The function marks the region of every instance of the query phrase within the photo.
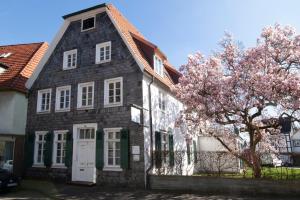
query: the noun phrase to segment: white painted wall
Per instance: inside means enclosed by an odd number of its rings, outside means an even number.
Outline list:
[[[0,94],[0,134],[5,134],[24,135],[25,133],[26,122],[27,108],[27,99],[25,96],[25,94],[13,91],[1,91]]]
[[[162,86],[159,82],[155,81],[151,86],[152,112],[153,134],[153,150],[155,150],[155,131],[165,131],[172,130],[173,134],[174,144],[174,151],[186,151],[186,144],[185,133],[182,133],[180,129],[175,127],[175,122],[177,118],[179,113],[183,108],[182,103],[177,100],[167,89]],[[145,74],[143,82],[143,97],[144,119],[144,124],[146,127],[144,128],[145,144],[144,149],[145,147],[145,168],[147,169],[150,164],[149,157],[150,159],[150,136],[149,111],[148,86],[152,80],[147,76]],[[159,91],[165,92],[166,104],[166,108],[164,113],[159,108],[159,104],[158,97]],[[194,170],[193,162],[188,166],[187,159],[187,155],[185,155],[184,162],[183,171],[183,175],[192,174]]]
[[[298,153],[300,153],[300,147],[295,147],[294,144],[293,140],[300,140],[300,130],[296,131],[294,134],[293,133],[291,137],[292,143],[292,148],[293,152]]]
[[[199,141],[198,145],[199,151],[227,151],[218,140],[210,136],[199,136],[198,139],[198,143]]]

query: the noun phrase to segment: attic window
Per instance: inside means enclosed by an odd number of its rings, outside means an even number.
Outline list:
[[[90,18],[82,19],[81,24],[81,31],[85,31],[95,28],[95,17],[88,17]]]
[[[0,53],[0,58],[5,58],[9,57],[12,53],[2,53],[1,55]]]
[[[5,65],[1,63],[0,64],[0,74],[4,73],[7,69],[8,67]]]
[[[154,71],[158,74],[163,77],[164,73],[164,69],[162,60],[157,56],[155,54],[154,59]]]

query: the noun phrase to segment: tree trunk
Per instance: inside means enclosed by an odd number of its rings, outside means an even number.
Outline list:
[[[252,156],[251,154],[252,158],[252,167],[254,178],[261,178],[261,170],[260,159],[259,155],[256,155],[258,154],[254,151],[255,152],[251,152]]]

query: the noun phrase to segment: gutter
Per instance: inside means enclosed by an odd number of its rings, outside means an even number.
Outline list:
[[[154,158],[153,157],[153,128],[152,115],[152,111],[151,90],[151,86],[154,81],[154,76],[152,76],[152,80],[151,81],[148,85],[148,90],[149,108],[149,116],[150,138],[150,165],[148,169],[146,171],[146,189],[149,189],[150,187],[150,176],[149,171],[153,169]]]

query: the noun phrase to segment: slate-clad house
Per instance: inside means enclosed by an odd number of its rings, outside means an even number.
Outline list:
[[[26,96],[27,90],[25,87],[25,83],[28,79],[34,70],[44,54],[49,44],[41,42],[42,43],[19,44],[0,46],[0,167],[12,171],[17,175],[22,175],[23,169],[24,149],[24,140],[26,123],[27,107],[28,104]]]
[[[171,87],[177,83],[180,73],[170,65],[164,53],[155,45],[150,42],[111,4],[103,4],[63,16],[64,23],[55,37],[43,59],[26,85],[29,90],[28,116],[27,121],[26,154],[27,176],[63,178],[67,181],[83,183],[116,183],[143,186],[146,181],[146,174],[152,173],[163,166],[168,166],[172,171],[175,167],[174,158],[174,151],[181,149],[188,150],[181,169],[183,174],[191,174],[193,170],[193,163],[189,160],[196,144],[192,137],[185,137],[174,124],[182,105],[171,93]],[[168,154],[158,152],[168,152]]]

